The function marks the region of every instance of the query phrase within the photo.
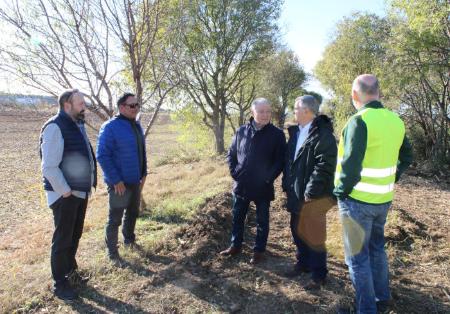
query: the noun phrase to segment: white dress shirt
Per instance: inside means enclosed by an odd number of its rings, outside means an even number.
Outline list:
[[[308,136],[309,130],[312,123],[312,121],[309,122],[309,123],[304,126],[303,127],[299,125],[299,132],[297,140],[295,153],[294,158],[296,157],[301,147],[302,147]]]

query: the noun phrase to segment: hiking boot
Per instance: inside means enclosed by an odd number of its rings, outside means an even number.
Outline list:
[[[240,252],[241,254],[241,248],[238,248],[231,246],[225,250],[221,251],[219,254],[223,256],[234,256],[239,254]]]
[[[301,274],[308,273],[310,272],[309,268],[308,268],[304,266],[300,266],[297,264],[295,264],[293,268],[289,270],[284,273],[284,276],[288,278],[292,278],[300,276]]]
[[[251,264],[255,265],[261,263],[265,258],[265,256],[263,252],[255,252],[254,251],[253,256],[250,261]]]
[[[64,283],[55,287],[53,292],[55,296],[62,300],[66,302],[71,302],[77,299],[79,297],[78,296],[74,289],[70,286],[69,282],[65,281]]]
[[[311,279],[303,286],[304,290],[310,291],[314,291],[319,290],[325,285],[326,281],[325,279]]]
[[[142,247],[138,244],[135,242],[124,242],[124,246],[126,249],[133,250],[142,250]]]

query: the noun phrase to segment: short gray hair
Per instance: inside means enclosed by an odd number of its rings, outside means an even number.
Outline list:
[[[251,108],[254,110],[256,106],[263,105],[267,105],[271,106],[270,102],[266,98],[260,97],[255,99],[254,99],[251,105]]]
[[[319,104],[315,97],[310,95],[306,95],[296,98],[294,106],[298,105],[300,107],[308,108],[313,114],[317,116],[319,112]]]
[[[355,80],[353,84],[353,89],[362,95],[367,95],[374,96],[379,94],[379,82],[377,78],[373,75],[367,74],[359,76],[355,79]]]

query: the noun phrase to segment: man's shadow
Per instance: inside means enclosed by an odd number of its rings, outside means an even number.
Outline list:
[[[105,295],[97,291],[94,287],[88,285],[83,287],[80,294],[80,299],[72,303],[67,304],[74,310],[79,313],[146,313],[151,313],[144,310],[139,307],[133,305]],[[86,302],[85,300],[88,300],[92,302]]]

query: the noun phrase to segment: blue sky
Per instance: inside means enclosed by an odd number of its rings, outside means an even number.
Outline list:
[[[321,57],[323,51],[330,40],[330,37],[337,22],[341,20],[344,16],[348,16],[352,13],[358,11],[362,11],[384,15],[385,9],[385,0],[285,0],[281,16],[280,23],[282,30],[282,37],[287,46],[295,52],[306,71],[311,73],[314,66]],[[0,73],[0,91],[7,91],[14,92],[18,82],[11,82],[11,80]],[[311,80],[307,86],[308,89],[318,92],[327,97],[327,95],[321,85],[317,80]],[[4,5],[7,0],[0,0],[0,5]]]
[[[335,26],[343,17],[348,16],[357,11],[373,13],[381,16],[385,16],[385,0],[344,0],[340,1],[336,0],[285,0],[279,25],[283,28],[284,40],[288,47],[294,51],[307,72],[311,72],[315,65],[320,59],[323,52],[326,46],[329,42]],[[307,87],[326,96],[325,92],[318,81],[312,80]]]

